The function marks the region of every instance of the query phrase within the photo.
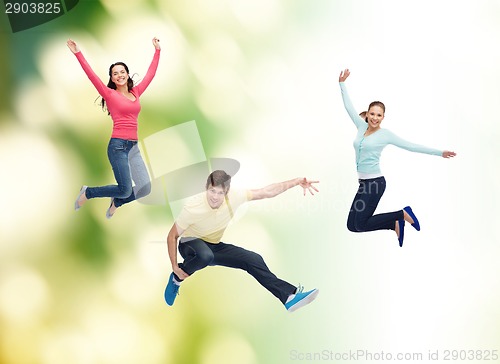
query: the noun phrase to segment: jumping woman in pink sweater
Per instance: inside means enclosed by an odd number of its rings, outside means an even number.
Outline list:
[[[124,204],[145,196],[151,192],[151,184],[147,169],[142,158],[137,144],[138,138],[138,115],[141,109],[139,98],[146,89],[155,75],[159,63],[160,49],[159,39],[155,37],[152,41],[155,49],[153,59],[145,76],[141,82],[135,86],[129,75],[129,70],[125,63],[119,62],[112,64],[109,69],[109,80],[106,86],[90,67],[76,43],[70,38],[67,43],[68,48],[72,51],[90,80],[102,98],[101,103],[103,110],[107,110],[113,121],[113,129],[107,152],[113,170],[117,185],[111,185],[96,187],[83,186],[74,204],[75,210],[79,210],[82,205],[90,198],[111,197],[111,202],[106,214],[107,219],[112,217],[118,207]],[[131,186],[133,181],[136,186]]]

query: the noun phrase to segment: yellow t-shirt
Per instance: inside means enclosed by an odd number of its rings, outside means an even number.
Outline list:
[[[177,226],[183,230],[182,237],[190,237],[199,238],[208,242],[216,244],[220,242],[226,228],[234,215],[237,208],[247,201],[251,200],[251,192],[248,190],[230,190],[226,196],[225,200],[218,209],[211,208],[207,200],[207,192],[205,191],[194,196],[187,201],[176,220]]]

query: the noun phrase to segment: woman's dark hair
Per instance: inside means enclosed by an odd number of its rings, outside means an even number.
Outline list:
[[[216,170],[209,175],[207,179],[206,185],[206,189],[207,189],[211,186],[213,187],[220,186],[227,192],[229,189],[231,181],[231,176],[226,173],[225,171],[221,170]]]
[[[116,86],[114,82],[111,79],[112,74],[112,70],[115,66],[120,65],[124,67],[129,77],[127,81],[128,90],[130,93],[130,90],[134,87],[134,83],[132,79],[129,74],[129,70],[127,65],[125,63],[121,62],[117,62],[110,65],[108,75],[109,73],[109,80],[107,86],[109,88],[116,90]],[[107,111],[109,116],[109,110],[107,110],[106,103],[104,98],[101,98],[101,103],[100,103],[103,110],[103,111]]]
[[[364,111],[359,114],[365,121],[366,123],[367,121],[367,116],[366,116],[368,112],[373,106],[377,106],[381,107],[385,115],[385,106],[382,102],[378,101],[374,101],[369,104],[368,111]]]

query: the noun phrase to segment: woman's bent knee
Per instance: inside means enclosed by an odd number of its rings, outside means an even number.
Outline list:
[[[353,232],[357,232],[359,231],[355,228],[354,224],[347,224],[347,227],[349,231]]]
[[[151,183],[149,182],[139,188],[136,194],[136,199],[141,198],[146,196],[150,194],[151,192]]]
[[[132,193],[133,191],[132,186],[120,186],[119,184],[119,194],[116,196],[114,197],[121,199],[125,199],[129,197]]]

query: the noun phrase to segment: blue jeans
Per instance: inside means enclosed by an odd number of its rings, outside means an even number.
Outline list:
[[[386,188],[386,181],[383,176],[378,178],[359,180],[359,187],[351,206],[347,221],[347,226],[350,231],[355,232],[363,232],[379,230],[395,230],[395,221],[404,219],[403,210],[392,212],[373,215]]]
[[[234,245],[221,242],[217,244],[208,243],[201,239],[189,238],[181,238],[179,245],[179,251],[185,262],[177,264],[183,271],[190,275],[199,270],[209,266],[222,266],[244,270],[251,275],[263,286],[283,303],[285,303],[289,295],[296,293],[296,287],[291,284],[276,277],[269,269],[261,256],[256,253]]]
[[[94,198],[109,197],[114,198],[114,205],[117,207],[145,196],[149,194],[151,190],[151,184],[148,172],[144,162],[142,158],[136,141],[127,140],[116,138],[111,138],[107,150],[108,156],[117,184],[97,187],[88,187],[86,191],[86,197],[90,199]],[[135,187],[131,186],[134,181]]]

